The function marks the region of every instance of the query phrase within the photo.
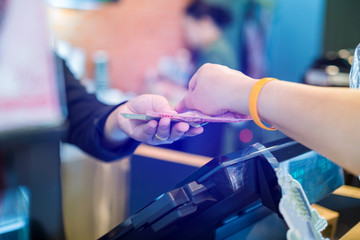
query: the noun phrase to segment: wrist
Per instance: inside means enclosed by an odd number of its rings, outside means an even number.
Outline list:
[[[127,109],[127,103],[124,103],[115,109],[108,117],[105,124],[104,131],[104,142],[109,146],[117,146],[121,145],[126,141],[127,141],[129,137],[128,136],[124,131],[125,128],[123,126],[127,123],[124,123],[128,120],[124,118],[123,119],[119,112],[129,112],[125,109]]]
[[[247,76],[240,72],[234,70],[233,77],[232,75],[233,82],[232,86],[233,86],[229,91],[228,97],[230,101],[229,105],[231,106],[231,111],[239,113],[248,115],[250,114],[249,109],[249,101],[250,93],[253,87],[258,80]]]

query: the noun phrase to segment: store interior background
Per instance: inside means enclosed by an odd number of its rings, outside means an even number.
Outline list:
[[[49,7],[50,26],[52,30],[55,45],[63,56],[74,62],[78,77],[87,85],[94,84],[96,72],[94,57],[98,51],[105,51],[107,56],[109,88],[120,90],[120,94],[109,94],[116,99],[106,97],[105,101],[116,102],[138,94],[146,93],[145,82],[147,72],[158,65],[163,57],[174,56],[178,50],[185,47],[182,25],[183,11],[190,0],[169,1],[165,0],[121,0],[116,2],[103,4],[96,10],[84,10]],[[69,239],[74,239],[98,237],[120,222],[127,216],[160,194],[168,190],[198,167],[169,163],[165,161],[136,161],[136,157],[110,163],[104,163],[97,161],[88,161],[90,157],[82,153],[72,146],[64,145],[62,150],[63,156],[62,176],[65,231]],[[295,82],[303,82],[305,73],[317,59],[323,56],[328,52],[354,48],[360,41],[360,17],[356,9],[360,8],[360,3],[355,0],[338,1],[312,0],[295,1],[277,0],[254,1],[263,19],[262,45],[263,51],[261,56],[266,59],[263,69],[264,75]],[[270,141],[281,137],[282,133],[269,133],[258,128],[251,123],[220,127],[207,133],[205,128],[205,136],[186,139],[162,148],[167,148],[209,157],[213,157],[241,149],[256,142]],[[247,56],[243,49],[247,47],[244,42],[244,21],[249,1],[243,0],[209,0],[208,2],[221,5],[233,13],[233,23],[223,31],[238,57],[240,63],[237,69],[246,72],[244,60]],[[241,134],[245,134],[245,140],[241,139]]]
[[[183,158],[193,158],[194,161],[186,164],[167,161],[174,152],[157,159],[153,157],[142,158],[138,156],[147,151],[146,147],[139,150],[137,155],[109,163],[104,163],[84,153],[76,147],[68,144],[61,144],[62,203],[65,233],[67,239],[94,239],[100,237],[137,210],[179,182],[213,157],[242,149],[256,142],[267,142],[283,137],[281,133],[263,131],[250,122],[236,125],[222,125],[215,129],[205,127],[204,136],[185,139],[173,144],[158,148],[194,154]],[[109,88],[98,93],[101,100],[107,103],[116,103],[146,92],[145,83],[150,70],[156,68],[163,57],[175,56],[179,49],[185,48],[182,25],[183,11],[190,0],[120,0],[100,4],[96,9],[73,9],[57,7],[56,3],[61,1],[49,0],[48,13],[54,48],[58,54],[66,59],[76,75],[90,91],[96,91],[96,60],[100,56],[107,56],[107,70],[105,76],[109,82]],[[240,63],[238,69],[246,73],[250,63],[243,63],[248,56],[243,50],[246,46],[244,40],[244,21],[249,2],[255,3],[257,12],[263,14],[262,36],[262,56],[265,62],[261,69],[264,75],[295,82],[303,82],[306,73],[317,59],[324,57],[329,52],[355,48],[360,41],[360,16],[358,12],[360,4],[359,0],[304,0],[300,1],[290,0],[206,0],[230,9],[233,15],[233,23],[223,31],[237,55]]]

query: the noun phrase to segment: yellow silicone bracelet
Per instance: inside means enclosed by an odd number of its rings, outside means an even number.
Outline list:
[[[274,78],[263,78],[259,80],[258,80],[253,87],[250,93],[249,100],[249,111],[252,118],[255,123],[260,127],[264,129],[272,131],[277,130],[276,128],[272,127],[270,128],[265,126],[261,121],[258,115],[257,105],[258,97],[263,86],[268,82],[274,80],[278,80]]]

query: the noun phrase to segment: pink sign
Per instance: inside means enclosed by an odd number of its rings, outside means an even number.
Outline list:
[[[50,47],[49,29],[44,1],[40,0],[9,0],[6,3],[0,24],[0,132],[12,130],[17,130],[30,127],[35,127],[57,125],[63,121],[63,116],[59,100],[58,83],[55,74],[54,61],[54,57]]]

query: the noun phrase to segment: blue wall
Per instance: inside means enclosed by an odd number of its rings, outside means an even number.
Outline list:
[[[268,70],[268,76],[274,77],[285,80],[300,82],[304,73],[314,60],[322,54],[326,6],[326,0],[257,0],[265,4],[263,6],[272,6],[273,17],[273,21],[270,38],[267,44]],[[234,22],[225,32],[227,37],[241,58],[242,51],[241,47],[243,38],[242,33],[244,12],[246,4],[249,0],[206,0],[209,2],[216,3],[228,8],[234,13]]]
[[[274,20],[271,39],[269,47],[269,75],[281,79],[297,82],[301,81],[303,75],[306,70],[316,58],[322,54],[322,49],[326,0],[279,0],[275,8]]]

